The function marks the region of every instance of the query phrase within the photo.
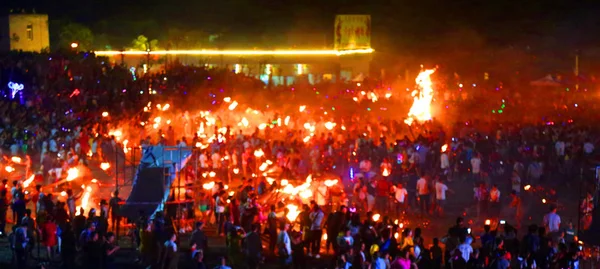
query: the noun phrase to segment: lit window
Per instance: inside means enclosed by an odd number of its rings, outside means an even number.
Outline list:
[[[33,40],[33,26],[32,24],[28,24],[27,27],[27,35],[29,40]]]

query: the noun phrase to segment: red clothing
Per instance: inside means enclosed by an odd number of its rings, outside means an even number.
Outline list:
[[[86,154],[87,154],[90,149],[89,141],[89,137],[85,133],[81,133],[80,135],[79,142],[81,150],[81,154],[85,155]]]
[[[390,186],[388,182],[387,181],[382,179],[377,182],[376,191],[377,196],[385,196],[389,195],[390,191]]]
[[[56,236],[57,230],[57,226],[55,223],[51,222],[47,222],[41,225],[42,235],[42,245],[48,247],[52,247],[57,245],[57,240]]]

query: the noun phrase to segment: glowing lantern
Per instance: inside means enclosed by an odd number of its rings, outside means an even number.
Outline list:
[[[324,183],[324,185],[328,186],[326,187],[331,187],[337,184],[338,182],[338,180],[337,179],[331,180],[327,179],[329,180],[325,180]]]
[[[372,220],[376,222],[379,221],[380,217],[381,217],[380,214],[375,214],[372,216]]]
[[[238,106],[238,102],[237,101],[233,101],[228,107],[229,110],[233,110]]]
[[[110,164],[107,162],[103,162],[102,164],[101,162],[100,168],[105,171],[109,169],[110,168]]]
[[[263,157],[264,155],[264,153],[262,149],[260,148],[254,151],[254,156],[258,158]]]
[[[76,167],[68,169],[67,173],[67,177],[66,179],[67,181],[71,181],[79,177],[79,171]]]
[[[105,111],[106,112],[102,112],[102,117],[108,117],[109,115],[109,113]]]
[[[5,169],[6,172],[11,173],[16,170],[11,166],[6,166]]]
[[[21,163],[22,159],[20,157],[14,156],[11,158],[11,161],[18,164]]]
[[[449,145],[445,144],[441,147],[441,152],[446,152],[448,147],[448,146]]]
[[[210,190],[214,187],[215,183],[214,181],[211,182],[203,184],[203,188],[206,190]]]
[[[325,128],[329,130],[332,130],[336,125],[336,123],[330,122],[326,122],[325,124]]]

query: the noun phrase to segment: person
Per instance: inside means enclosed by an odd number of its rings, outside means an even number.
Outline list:
[[[9,205],[8,200],[6,196],[7,194],[7,190],[3,188],[0,192],[0,237],[5,237],[6,235],[5,228],[6,230],[7,217],[7,213]]]
[[[436,199],[437,211],[439,215],[439,216],[443,216],[444,212],[444,208],[446,203],[446,192],[448,191],[452,193],[453,193],[453,191],[449,189],[447,185],[444,183],[442,178],[441,178],[435,183]]]
[[[306,260],[304,250],[304,243],[302,239],[302,233],[300,232],[292,232],[290,235],[291,239],[292,259],[292,263],[294,268],[302,269],[306,268]]]
[[[243,256],[242,241],[246,235],[245,231],[242,227],[236,226],[232,232],[228,235],[229,243],[227,250],[227,257],[231,264],[237,267],[242,265],[243,261]]]
[[[50,261],[54,260],[53,259],[54,248],[57,244],[57,230],[58,228],[51,214],[46,218],[46,222],[42,224],[40,228],[42,237],[41,244],[46,248],[47,252],[47,256]]]
[[[189,246],[192,251],[203,250],[203,251],[207,251],[208,243],[208,238],[205,233],[203,229],[204,229],[204,222],[200,221],[196,223],[196,228],[192,234],[190,238]]]
[[[16,218],[16,225],[20,225],[22,221],[25,216],[27,208],[26,207],[27,200],[25,200],[22,192],[18,191],[17,191],[14,198],[13,207],[13,214]]]
[[[77,236],[78,235],[82,233],[81,232],[85,229],[87,221],[87,219],[85,215],[85,209],[84,209],[80,207],[79,211],[79,215],[75,216],[75,217],[72,223],[73,223],[73,230]]]
[[[396,206],[396,216],[398,217],[402,216],[407,208],[407,204],[406,204],[408,193],[406,187],[405,189],[402,183],[398,183],[394,190],[394,195],[395,199],[394,202]]]
[[[140,227],[140,234],[139,236],[140,240],[139,249],[141,256],[142,264],[145,266],[154,264],[156,260],[156,245],[155,243],[156,239],[153,232],[154,227],[151,222],[147,221],[145,223],[145,227]],[[138,224],[142,225],[143,223]]]
[[[292,254],[291,244],[291,240],[289,235],[288,232],[290,227],[289,223],[284,223],[278,236],[278,242],[277,240],[278,248],[278,253],[281,264],[284,268],[290,265],[292,260],[291,256]]]
[[[494,217],[499,217],[500,215],[501,206],[500,205],[500,201],[501,193],[496,184],[493,184],[491,189],[489,193],[490,209],[491,210]]]
[[[324,214],[317,203],[313,203],[313,207],[312,211],[309,216],[311,222],[310,233],[310,245],[308,253],[308,256],[311,257],[313,256],[318,259],[320,256],[319,252],[320,250],[320,245],[322,234],[323,234],[322,227],[324,216]]]
[[[108,211],[109,211],[107,215],[111,217],[111,229],[116,232],[117,223],[119,222],[120,218],[119,213],[120,215],[120,206],[121,200],[119,197],[119,191],[115,190],[108,204],[109,204]]]
[[[511,202],[509,206],[511,213],[511,214],[514,219],[517,226],[515,227],[519,228],[521,224],[521,198],[519,197],[519,193],[512,189],[510,197],[511,198]]]
[[[106,240],[104,244],[104,263],[103,261],[104,268],[111,269],[112,269],[116,268],[115,261],[116,252],[121,248],[117,244],[116,246],[115,238],[115,234],[109,231],[106,235]]]
[[[474,188],[474,198],[477,204],[477,216],[478,218],[483,217],[482,213],[486,215],[488,215],[484,212],[486,212],[488,208],[487,203],[489,194],[486,188],[485,183],[481,182],[480,182],[478,186]]]
[[[438,238],[434,238],[432,247],[430,249],[432,261],[432,269],[440,269],[442,268],[443,260],[443,253],[442,249],[439,245],[439,240]]]
[[[411,267],[410,250],[404,248],[396,258],[391,264],[390,268],[393,269],[410,269]]]
[[[510,267],[511,256],[510,252],[504,250],[500,250],[499,253],[499,258],[498,258],[491,263],[490,268],[497,269],[509,269]]]
[[[461,239],[462,243],[458,246],[458,249],[461,253],[461,257],[464,259],[465,263],[469,261],[473,252],[473,249],[471,245],[472,241],[473,241],[471,237],[469,235],[468,237],[462,238]]]
[[[373,269],[386,269],[391,267],[392,266],[388,266],[389,262],[389,260],[387,259],[389,256],[389,254],[381,252],[382,251],[376,251],[373,256],[375,257],[371,267]]]
[[[225,195],[225,191],[221,190],[219,193],[215,194],[215,210],[216,216],[215,214],[218,229],[217,230],[218,235],[222,237],[223,236],[225,235],[223,229],[224,220],[225,216],[225,206],[226,204],[223,197]]]
[[[543,224],[546,229],[547,233],[553,233],[555,234],[559,232],[560,228],[561,221],[560,217],[557,213],[557,206],[555,205],[551,205],[550,208],[550,212],[545,215],[543,219]]]
[[[269,237],[269,252],[274,255],[277,242],[277,225],[278,223],[276,211],[276,206],[271,204],[270,208],[270,212],[267,217],[267,233]]]
[[[245,236],[244,240],[244,244],[248,267],[251,269],[256,269],[261,261],[262,255],[262,242],[259,233],[259,224],[255,223],[252,226],[252,231]]]
[[[198,269],[207,269],[207,267],[205,263],[204,262],[204,253],[201,249],[194,254],[193,258],[195,262],[195,268]]]
[[[168,240],[163,244],[164,246],[162,250],[161,256],[161,260],[160,258],[162,268],[169,269],[177,269],[178,265],[178,257],[177,253],[178,249],[176,242],[176,234],[172,232],[171,233],[168,237]]]
[[[71,223],[67,222],[64,226],[64,228],[60,235],[61,240],[60,249],[61,258],[63,262],[64,267],[68,269],[75,268],[75,260],[77,252],[77,240],[73,231]]]
[[[221,264],[214,268],[215,269],[232,269],[232,267],[228,266],[227,265],[227,258],[225,257],[221,257],[220,260]]]
[[[472,170],[471,169],[472,174],[472,178],[475,182],[476,181],[480,179],[481,165],[482,161],[479,153],[476,153],[474,156],[470,161]]]
[[[416,185],[418,196],[421,214],[421,216],[428,214],[430,197],[429,196],[430,193],[429,188],[429,184],[427,179],[427,175],[424,174],[423,176],[419,178]]]
[[[99,232],[94,231],[89,234],[89,241],[86,242],[83,249],[84,259],[84,266],[90,268],[102,268],[102,260],[104,256],[102,252],[102,247],[105,240],[100,240]]]
[[[35,187],[35,191],[36,192],[32,193],[32,200],[34,207],[34,211],[37,218],[38,213],[45,210],[45,208],[43,206],[43,202],[42,202],[44,194],[42,191],[42,186],[39,184],[38,183]]]
[[[19,226],[15,226],[14,231],[12,235],[12,239],[14,243],[12,244],[14,249],[17,263],[17,268],[21,269],[25,269],[27,264],[28,256],[27,254],[30,241],[28,234],[27,225],[23,225]]]
[[[69,211],[70,219],[73,221],[76,215],[76,209],[75,202],[81,195],[81,193],[76,196],[74,196],[73,192],[70,188],[66,191],[67,195],[67,206]]]

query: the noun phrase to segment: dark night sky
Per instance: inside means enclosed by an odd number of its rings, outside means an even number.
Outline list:
[[[450,32],[467,29],[475,32],[484,39],[487,45],[512,45],[525,46],[548,43],[551,38],[557,49],[600,45],[600,1],[532,0],[409,0],[367,0],[363,1],[349,0],[221,0],[214,1],[200,0],[147,0],[143,1],[125,0],[1,0],[0,6],[5,13],[9,8],[35,9],[39,13],[48,13],[52,19],[64,19],[79,22],[87,25],[97,32],[99,22],[104,21],[103,31],[112,34],[119,31],[118,21],[152,21],[156,26],[155,35],[172,26],[192,28],[212,33],[223,32],[238,34],[271,36],[292,31],[309,31],[329,35],[333,30],[333,22],[335,14],[371,14],[373,25],[373,42],[375,47],[389,47],[393,44],[398,47],[432,46],[440,36]],[[135,29],[147,33],[148,29]]]

